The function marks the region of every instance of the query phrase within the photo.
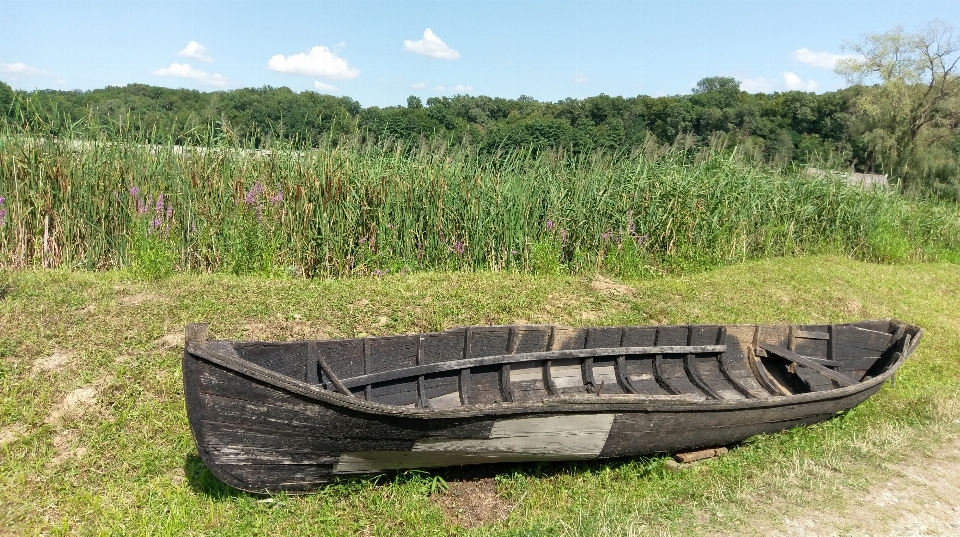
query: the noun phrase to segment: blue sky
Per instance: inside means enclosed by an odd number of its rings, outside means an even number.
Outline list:
[[[549,101],[598,95],[667,95],[687,93],[696,81],[707,76],[732,76],[741,81],[743,90],[771,92],[792,89],[831,91],[844,85],[829,67],[845,40],[855,40],[863,33],[887,31],[900,24],[913,31],[937,17],[960,30],[960,1],[746,0],[681,1],[531,0],[388,1],[176,0],[78,1],[0,0],[0,79],[18,89],[90,89],[135,83],[210,91],[269,85],[351,96],[365,106],[402,105],[409,94],[423,97],[464,94],[517,98],[522,94]]]

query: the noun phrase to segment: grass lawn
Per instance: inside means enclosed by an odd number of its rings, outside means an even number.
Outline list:
[[[801,257],[753,262],[689,276],[622,282],[596,277],[561,277],[506,273],[432,273],[338,280],[267,279],[216,275],[178,275],[157,283],[140,283],[121,272],[20,271],[8,274],[9,286],[0,302],[0,534],[92,534],[315,535],[584,534],[592,536],[635,534],[705,534],[746,529],[759,516],[796,512],[808,505],[843,505],[845,491],[862,489],[880,473],[880,464],[938,444],[960,432],[960,264],[875,265],[837,257]],[[861,406],[824,424],[749,440],[722,457],[676,472],[665,469],[663,457],[596,462],[516,464],[398,474],[334,485],[311,495],[265,497],[238,492],[218,482],[199,461],[185,416],[180,367],[184,323],[209,321],[213,337],[275,340],[420,332],[467,324],[527,322],[590,325],[671,323],[830,322],[890,316],[920,325],[927,331],[917,353],[904,365],[895,383]]]

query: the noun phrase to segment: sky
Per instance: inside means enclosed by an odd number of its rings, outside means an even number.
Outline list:
[[[629,1],[589,0],[351,0],[347,1],[229,0],[150,0],[96,1],[0,0],[0,80],[17,89],[87,90],[136,83],[211,91],[268,86],[349,96],[366,107],[404,105],[409,94],[426,98],[462,94],[514,98],[526,95],[545,102],[603,94],[625,96],[686,94],[702,77],[734,76],[745,91],[766,93],[790,90],[833,91],[846,85],[831,67],[845,52],[842,44],[901,26],[913,32],[937,18],[960,29],[960,1],[767,0]]]

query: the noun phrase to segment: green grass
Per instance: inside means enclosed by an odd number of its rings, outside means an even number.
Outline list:
[[[429,146],[393,149],[349,143],[307,152],[282,150],[254,154],[225,146],[193,150],[177,147],[0,135],[0,192],[6,217],[0,219],[0,266],[102,269],[129,267],[146,279],[158,279],[175,271],[314,276],[378,275],[425,270],[508,270],[554,274],[603,272],[624,277],[687,272],[767,257],[829,253],[876,261],[960,260],[960,211],[956,205],[909,200],[891,192],[858,190],[841,182],[806,178],[802,169],[773,169],[730,152],[688,153],[677,149],[634,155],[597,154],[577,157],[517,152],[487,158],[466,147]]]
[[[808,505],[841,505],[848,488],[861,488],[879,475],[880,465],[960,432],[960,298],[956,292],[960,266],[940,263],[881,265],[823,256],[756,261],[687,276],[630,281],[634,294],[608,294],[591,287],[591,276],[537,275],[506,272],[428,272],[372,278],[293,280],[248,276],[177,274],[153,284],[131,279],[127,272],[18,271],[5,273],[9,289],[0,302],[0,526],[12,534],[413,535],[536,535],[708,534],[741,529],[774,505],[784,515]],[[896,382],[850,413],[821,424],[748,441],[725,456],[678,473],[666,471],[660,457],[588,463],[513,464],[463,471],[414,472],[334,485],[310,496],[261,498],[222,486],[199,462],[185,416],[177,337],[186,322],[207,321],[215,337],[271,339],[398,333],[441,329],[466,323],[555,322],[575,325],[710,322],[823,322],[890,316],[921,325],[928,333],[916,354],[904,366]],[[515,505],[507,519],[472,529],[457,526],[440,508],[442,481],[456,488],[464,477],[479,476],[495,479],[499,502]],[[73,414],[61,408],[65,397],[83,402]],[[67,356],[48,371],[53,356]]]

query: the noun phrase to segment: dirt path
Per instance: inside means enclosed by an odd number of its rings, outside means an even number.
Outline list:
[[[865,494],[858,491],[850,491],[863,497],[850,500],[841,512],[833,511],[807,512],[801,517],[783,518],[773,523],[759,523],[753,529],[760,534],[781,537],[829,536],[884,537],[960,536],[960,438],[956,438],[929,455],[919,455],[898,464],[888,465],[887,479],[874,484]]]

